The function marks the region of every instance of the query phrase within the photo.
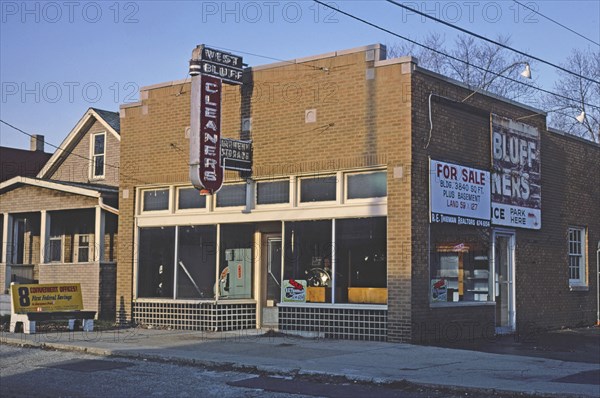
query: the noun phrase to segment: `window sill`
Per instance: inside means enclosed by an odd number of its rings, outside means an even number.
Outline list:
[[[429,306],[431,308],[436,308],[457,307],[468,307],[491,306],[495,306],[496,303],[492,301],[469,301],[465,302],[448,302],[430,303]]]
[[[570,291],[589,291],[589,286],[585,285],[570,285],[569,288]]]

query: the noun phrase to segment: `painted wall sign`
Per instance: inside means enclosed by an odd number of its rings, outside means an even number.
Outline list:
[[[540,137],[538,129],[532,126],[496,115],[492,115],[491,119],[492,177],[492,191],[491,195],[492,209],[492,224],[499,225],[535,229],[541,229],[541,175],[540,152]]]
[[[490,227],[490,172],[430,159],[430,223],[447,223],[485,227]]]
[[[221,158],[225,169],[243,171],[252,172],[252,141],[237,140],[226,138],[221,138]]]

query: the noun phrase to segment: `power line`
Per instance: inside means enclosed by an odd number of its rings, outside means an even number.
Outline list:
[[[499,42],[473,32],[450,23],[417,10],[396,2],[393,0],[386,0],[386,1],[399,7],[430,19],[445,25],[493,44],[517,53],[521,55],[543,63],[570,74],[600,85],[600,81],[587,77],[540,58],[526,53]]]
[[[505,76],[495,72],[476,65],[449,54],[428,46],[389,30],[371,22],[334,7],[318,0],[312,0],[315,2],[358,21],[382,31],[426,49],[467,65],[505,79],[546,93],[551,95],[598,109],[600,109],[600,107],[581,101],[538,87],[525,83],[507,76]]]
[[[87,161],[93,162],[93,159],[84,156],[62,148],[53,144],[49,142],[45,142],[46,144],[69,155],[73,155],[77,157],[81,158]],[[108,163],[104,162],[104,165],[119,170],[120,174],[141,183],[147,184],[148,182],[144,181],[123,173],[120,170],[120,166],[113,165]],[[0,122],[23,134],[33,138],[35,135],[30,134],[19,128],[5,121],[0,119]]]
[[[298,64],[298,63],[287,60],[280,59],[255,53],[248,52],[216,46],[211,45],[211,47],[218,49],[235,53],[239,53],[247,55],[254,56],[262,58],[280,62],[285,63],[292,65],[299,65],[310,68],[314,70],[322,70],[328,72],[330,68],[323,67],[319,67],[312,65],[307,65],[303,63]]]
[[[513,0],[514,2],[523,7],[527,9],[556,24],[577,35],[589,41],[594,44],[600,46],[600,43],[597,42],[579,33],[574,30],[555,20],[545,15],[530,7],[525,4],[518,2],[520,1]]]

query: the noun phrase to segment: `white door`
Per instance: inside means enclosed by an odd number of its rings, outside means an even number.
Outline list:
[[[515,236],[514,232],[504,232],[494,231],[493,259],[494,265],[494,290],[496,306],[496,334],[502,334],[514,332],[516,328],[515,283],[514,277],[515,273]]]

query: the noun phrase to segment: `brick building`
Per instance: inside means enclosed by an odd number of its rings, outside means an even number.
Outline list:
[[[118,216],[119,147],[119,114],[90,107],[36,176],[19,175],[0,183],[0,224],[2,235],[0,270],[1,293],[7,291],[11,282],[22,283],[81,283],[84,309],[97,311],[100,318],[110,319],[115,317],[116,255]]]
[[[546,128],[544,112],[486,93],[477,93],[460,83],[420,68],[415,58],[385,59],[385,46],[370,46],[245,69],[243,86],[223,86],[222,119],[223,137],[253,141],[252,178],[228,170],[225,184],[216,195],[201,196],[189,183],[190,82],[177,81],[141,88],[141,102],[121,106],[121,167],[128,171],[121,176],[116,308],[121,319],[156,325],[205,330],[225,330],[266,327],[320,334],[327,337],[397,341],[424,341],[517,331],[523,327],[558,327],[594,323],[597,281],[595,276],[596,244],[600,239],[599,146]],[[439,191],[457,197],[440,199],[435,190],[454,179],[451,172],[444,183],[443,170],[456,170],[470,177],[462,184]],[[504,221],[491,217],[521,206],[534,208]],[[495,162],[513,164],[521,171],[497,168]],[[450,209],[448,214],[440,213],[439,206]],[[489,206],[495,194],[499,203]],[[521,227],[505,225],[522,222]]]

